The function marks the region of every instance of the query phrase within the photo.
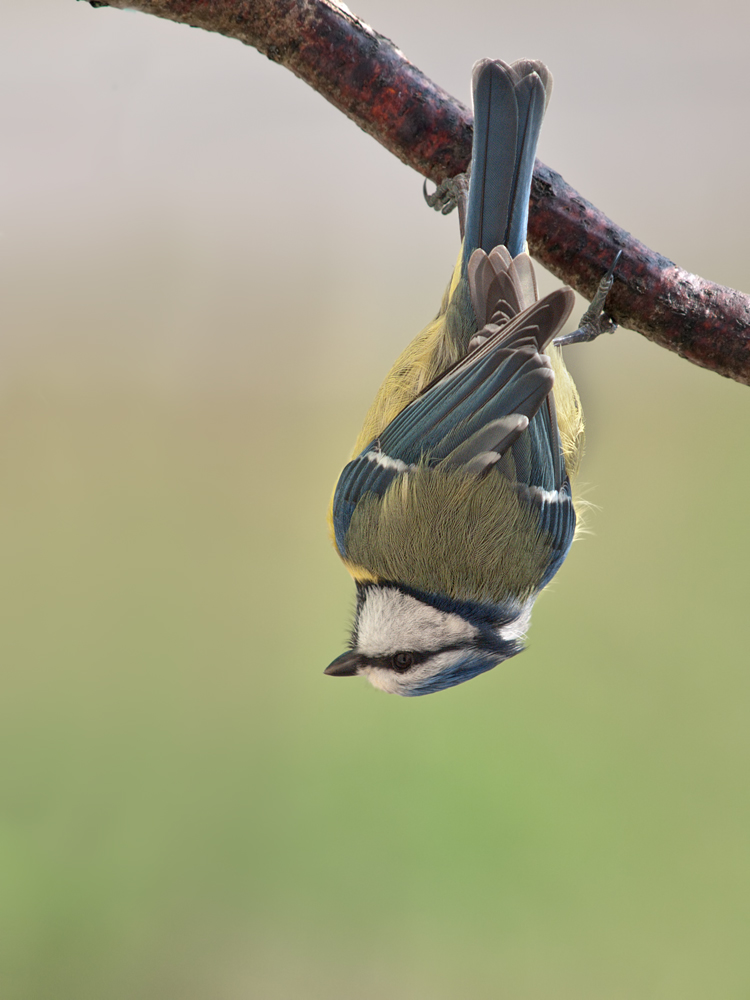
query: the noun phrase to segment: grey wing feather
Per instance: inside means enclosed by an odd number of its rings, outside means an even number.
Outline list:
[[[527,253],[521,253],[512,261],[512,269],[518,286],[522,293],[523,309],[529,306],[538,299],[538,292],[535,274],[531,259]],[[490,255],[490,259],[492,259],[494,252]]]
[[[517,412],[490,422],[473,434],[447,455],[443,462],[444,467],[455,468],[463,466],[467,472],[481,472],[489,465],[498,461],[506,450],[513,444],[528,426],[529,418]]]

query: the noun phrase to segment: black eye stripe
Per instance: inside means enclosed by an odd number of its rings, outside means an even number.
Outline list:
[[[433,650],[420,651],[410,650],[401,650],[388,656],[368,657],[370,665],[394,671],[398,673],[405,672],[423,663],[432,657],[441,653],[466,648],[466,642],[447,645]],[[408,666],[398,667],[394,661],[401,655],[409,656],[411,660]]]

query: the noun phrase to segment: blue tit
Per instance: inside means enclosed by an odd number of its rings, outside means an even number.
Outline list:
[[[513,65],[483,59],[473,71],[474,137],[462,249],[438,314],[399,357],[383,383],[367,415],[350,460],[341,473],[329,508],[329,525],[335,547],[356,584],[357,602],[350,648],[324,671],[333,676],[364,675],[378,689],[407,696],[423,695],[463,683],[521,651],[534,601],[562,564],[573,540],[576,518],[569,477],[577,470],[583,442],[583,422],[578,394],[553,341],[573,309],[573,290],[563,287],[539,300],[532,263],[525,249],[529,197],[538,136],[553,83],[543,63],[523,59]]]

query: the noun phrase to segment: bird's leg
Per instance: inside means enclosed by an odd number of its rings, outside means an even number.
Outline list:
[[[426,180],[423,185],[423,193],[425,200],[429,206],[444,215],[448,214],[458,207],[461,238],[463,239],[464,234],[469,181],[469,171],[450,178],[446,178],[438,185],[432,194],[428,193]]]
[[[596,293],[581,319],[578,329],[566,335],[561,336],[554,341],[555,346],[560,347],[578,343],[590,342],[603,333],[614,333],[618,326],[604,310],[605,302],[613,283],[614,277],[614,271],[622,252],[620,249],[616,255],[609,269],[600,282]]]

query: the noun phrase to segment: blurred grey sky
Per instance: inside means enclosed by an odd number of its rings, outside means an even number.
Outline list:
[[[0,119],[3,143],[0,177],[1,386],[33,384],[92,388],[110,383],[150,386],[157,392],[200,392],[210,385],[257,391],[284,383],[297,391],[370,393],[394,355],[435,310],[457,248],[456,221],[431,214],[421,202],[419,179],[287,71],[239,43],[133,12],[94,8],[74,0],[4,0],[0,44]],[[437,82],[467,103],[471,65],[479,56],[542,57],[554,71],[555,89],[538,154],[620,224],[682,266],[725,284],[749,288],[745,250],[750,208],[745,182],[750,154],[746,52],[750,14],[747,3],[594,2],[505,4],[469,0],[461,5],[366,0],[352,9],[394,42]]]

